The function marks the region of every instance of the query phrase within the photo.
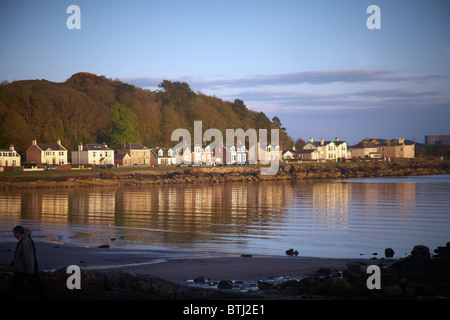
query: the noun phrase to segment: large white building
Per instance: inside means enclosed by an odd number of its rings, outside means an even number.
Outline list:
[[[351,153],[348,149],[348,145],[346,141],[339,141],[337,137],[332,141],[325,141],[322,137],[320,141],[314,141],[311,137],[303,148],[304,150],[313,149],[318,151],[318,159],[323,160],[332,160],[336,161],[339,159],[346,159],[351,157]]]
[[[105,165],[110,164],[114,165],[114,150],[110,148],[105,144],[87,144],[83,145],[80,143],[77,149],[72,152],[72,164],[80,164],[101,165]]]

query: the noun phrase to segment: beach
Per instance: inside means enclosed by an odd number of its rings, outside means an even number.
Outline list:
[[[214,281],[226,280],[241,281],[261,281],[279,277],[301,277],[315,272],[321,267],[339,270],[343,269],[347,264],[357,262],[365,264],[370,264],[368,259],[317,258],[313,257],[287,256],[243,256],[210,252],[191,252],[175,250],[126,249],[122,248],[104,248],[69,245],[46,242],[36,242],[37,258],[41,270],[55,270],[67,267],[71,265],[76,265],[85,270],[113,270],[153,276],[178,284],[188,284],[189,280],[201,277]],[[0,247],[0,265],[6,265],[12,260],[16,242],[1,242]]]

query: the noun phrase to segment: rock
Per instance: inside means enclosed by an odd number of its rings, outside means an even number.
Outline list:
[[[319,286],[324,294],[331,295],[345,296],[351,293],[352,291],[352,286],[344,279],[337,277],[331,277],[327,279]]]
[[[307,294],[317,294],[318,292],[318,288],[320,284],[320,279],[316,277],[308,277],[301,279],[299,282],[299,286],[300,292]]]
[[[205,278],[203,276],[199,276],[197,277],[193,280],[195,283],[205,283]]]
[[[390,286],[383,286],[382,288],[385,295],[390,297],[394,296],[398,296],[402,295],[402,291],[399,285],[394,285]]]
[[[99,245],[98,248],[108,248],[111,246],[107,245]]]
[[[395,253],[393,249],[391,248],[386,248],[385,251],[385,257],[389,258],[394,256]]]
[[[292,249],[289,249],[285,251],[286,255],[290,255],[291,256],[295,255],[296,256],[298,255],[298,251],[291,248]]]
[[[267,291],[276,291],[280,289],[275,285],[264,281],[259,281],[258,280],[257,285],[260,290]]]
[[[360,263],[349,263],[347,266],[348,270],[354,273],[359,273],[357,274],[361,273],[361,267]]]
[[[326,267],[320,267],[317,272],[320,274],[329,274],[331,271],[331,269]]]
[[[411,254],[413,257],[416,256],[421,256],[426,258],[430,258],[430,251],[428,247],[424,245],[416,245],[411,252]]]
[[[233,287],[233,282],[230,280],[221,280],[218,285],[218,288],[221,289],[232,289]]]

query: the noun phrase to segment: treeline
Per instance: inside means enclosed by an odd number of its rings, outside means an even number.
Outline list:
[[[27,80],[0,84],[0,148],[7,148],[12,144],[20,153],[24,153],[34,138],[43,143],[54,143],[59,138],[70,153],[79,143],[106,143],[113,148],[117,148],[124,143],[140,143],[149,147],[170,147],[178,143],[171,141],[171,133],[178,128],[186,128],[193,134],[194,120],[202,120],[203,129],[216,128],[222,131],[224,136],[226,129],[267,129],[276,128],[280,129],[280,144],[282,148],[291,148],[293,140],[288,136],[277,117],[270,120],[264,113],[248,110],[244,102],[237,99],[232,102],[194,92],[187,83],[164,80],[156,91],[145,90],[123,82],[88,73],[76,73],[62,84],[43,80]]]

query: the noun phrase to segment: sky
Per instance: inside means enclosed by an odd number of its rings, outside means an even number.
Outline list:
[[[77,72],[90,72],[154,91],[163,79],[187,82],[194,91],[221,98],[226,101],[243,100],[249,109],[264,112],[270,119],[277,115],[292,138],[333,140],[336,136],[352,145],[367,137],[390,139],[401,137],[423,143],[425,135],[450,133],[450,1],[446,0],[269,0],[226,0],[149,0],[145,1],[63,0],[1,0],[0,5],[0,81],[43,79],[61,83]],[[80,8],[79,19],[74,21],[74,11],[66,11],[71,4]],[[367,20],[379,23],[380,29],[368,29]],[[379,15],[367,10],[372,4],[379,7]],[[69,28],[70,24],[79,20],[80,29]]]

